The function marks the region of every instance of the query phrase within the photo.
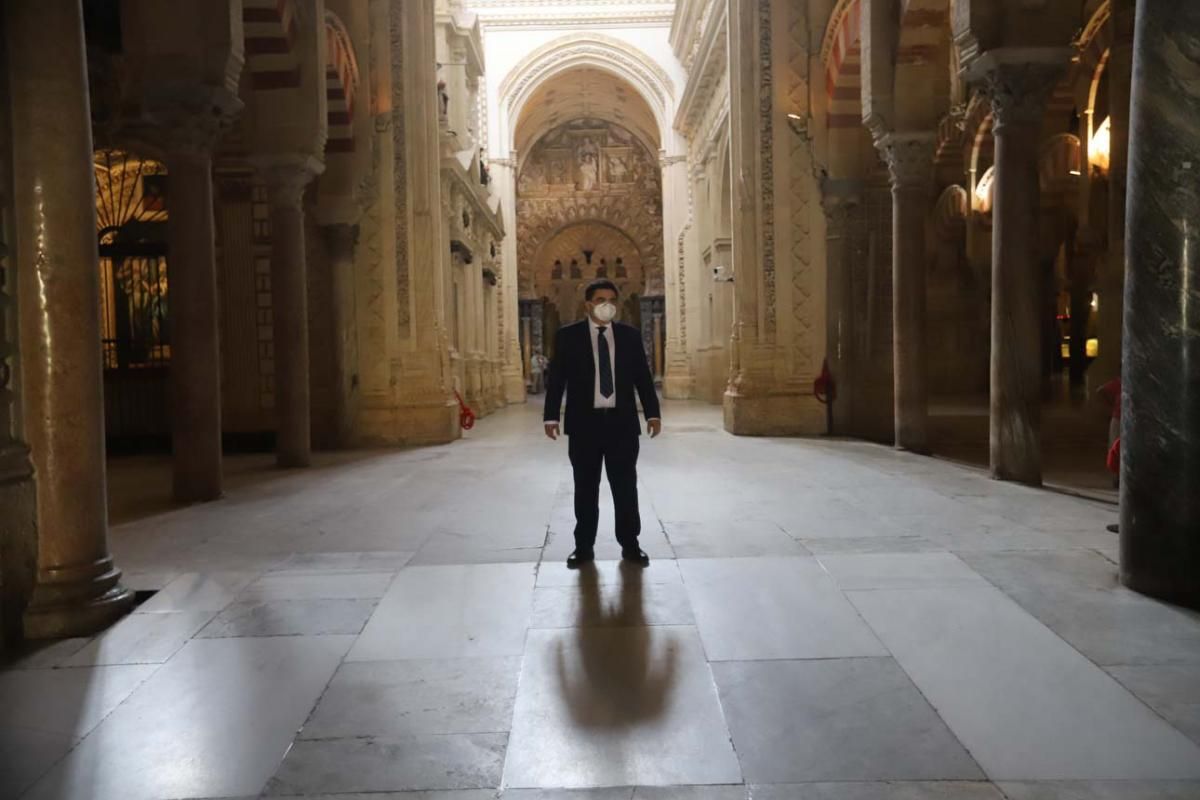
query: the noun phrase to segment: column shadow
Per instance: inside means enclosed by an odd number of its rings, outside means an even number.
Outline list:
[[[622,562],[620,566],[620,591],[617,603],[605,606],[596,565],[588,564],[578,571],[579,613],[576,623],[576,656],[568,656],[566,645],[560,643],[556,656],[559,687],[574,722],[585,728],[618,728],[646,722],[662,716],[668,708],[677,675],[678,647],[673,638],[658,631],[647,623],[644,610],[643,568]]]

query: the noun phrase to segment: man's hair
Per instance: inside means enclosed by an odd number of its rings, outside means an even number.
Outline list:
[[[585,289],[585,301],[591,301],[598,290],[605,289],[610,290],[619,297],[620,292],[615,284],[610,280],[603,278],[592,280]]]

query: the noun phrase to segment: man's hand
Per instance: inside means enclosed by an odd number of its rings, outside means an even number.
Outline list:
[[[559,433],[559,422],[545,422],[544,425],[545,435],[552,440],[557,440]]]
[[[657,437],[661,433],[662,423],[660,419],[650,419],[647,424],[650,437],[653,438]]]

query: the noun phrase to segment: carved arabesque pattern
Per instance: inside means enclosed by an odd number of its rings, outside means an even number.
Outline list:
[[[395,199],[394,233],[395,239],[395,284],[397,299],[397,324],[401,338],[407,338],[410,320],[409,300],[410,282],[408,257],[407,198],[407,175],[405,151],[404,80],[403,26],[401,3],[393,1],[391,15],[391,134],[395,143],[393,157],[393,188]]]
[[[761,212],[762,268],[765,332],[767,339],[773,339],[776,328],[776,275],[774,213],[775,207],[774,162],[773,100],[774,84],[772,52],[771,0],[759,0],[758,9],[759,38],[758,45],[760,74],[759,81],[759,143],[761,172],[759,176],[761,187]]]

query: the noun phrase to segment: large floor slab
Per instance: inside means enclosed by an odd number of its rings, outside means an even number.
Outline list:
[[[659,626],[636,628],[585,628],[531,631],[520,680],[503,784],[514,788],[741,783],[741,775],[708,665],[695,628]]]
[[[254,796],[264,787],[351,642],[347,637],[282,637],[265,639],[217,639],[193,641],[153,675],[29,792],[28,800],[150,800]]]
[[[535,573],[534,564],[517,563],[447,566],[415,566],[406,568],[391,585],[347,658],[353,661],[519,655],[522,651],[530,612]]]
[[[881,590],[848,593],[852,601],[913,680],[993,780],[1100,778],[1115,779],[1200,778],[1200,748],[1154,713],[1100,669],[996,589],[959,587],[947,589]]]
[[[708,658],[713,661],[737,660],[832,658],[889,655],[822,567],[813,558],[748,558],[740,559],[683,559],[680,564]]]

